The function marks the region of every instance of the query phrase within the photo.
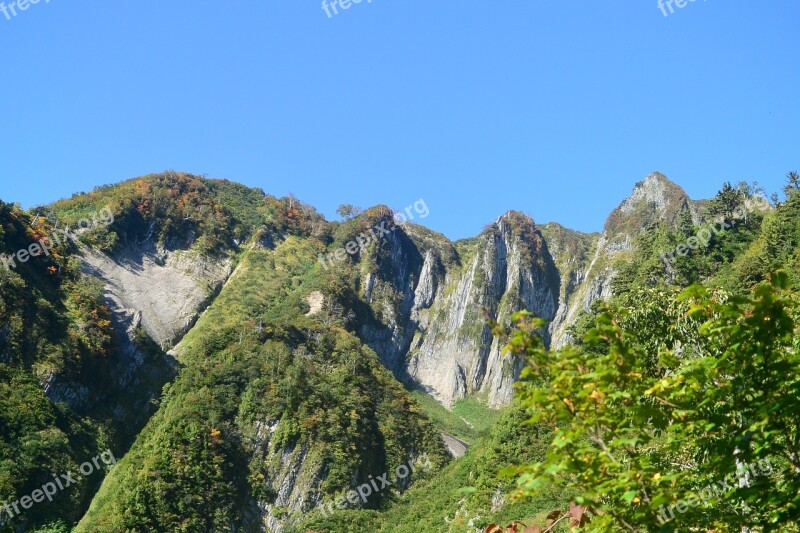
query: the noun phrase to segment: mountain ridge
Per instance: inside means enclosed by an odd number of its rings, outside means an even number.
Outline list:
[[[44,225],[71,224],[106,206],[115,214],[114,223],[84,232],[58,256],[77,278],[90,280],[109,315],[120,385],[140,404],[157,402],[157,409],[134,443],[119,441],[115,448],[124,456],[105,482],[77,531],[112,531],[116,528],[153,527],[152,517],[131,515],[139,506],[182,518],[184,527],[244,527],[283,532],[301,515],[334,498],[337,491],[427,452],[439,466],[447,461],[446,443],[402,388],[427,393],[447,408],[470,399],[485,409],[497,409],[509,404],[523,361],[504,355],[485,318],[509,325],[512,313],[527,308],[547,321],[541,336],[552,347],[571,342],[570,328],[596,301],[609,298],[620,263],[632,252],[636,238],[654,223],[674,224],[685,213],[699,217],[703,208],[662,175],[650,175],[609,215],[602,233],[582,233],[554,223],[538,224],[529,216],[513,209],[499,216],[474,237],[454,241],[413,221],[396,224],[392,210],[380,205],[338,222],[329,222],[314,209],[291,196],[279,199],[241,184],[170,172],[129,180],[36,209]],[[149,455],[161,447],[180,450],[214,481],[195,508],[181,511],[173,495],[176,480],[187,474],[184,456]],[[46,392],[52,402],[87,396],[80,379],[69,380],[52,367]],[[342,247],[381,222],[392,229],[341,260],[324,266],[318,259]],[[36,257],[9,277],[17,283],[38,284],[32,273],[52,259]],[[237,524],[213,514],[212,494],[228,509],[246,510]],[[29,217],[18,241],[3,238],[6,251],[36,234]],[[205,450],[180,440],[177,427],[190,432]],[[352,399],[343,383],[354,378],[363,394]],[[334,437],[349,440],[354,449],[335,453]],[[145,479],[156,499],[138,492],[136,479]],[[352,426],[364,444],[334,430]],[[310,397],[297,397],[288,386],[307,387]],[[133,415],[132,407],[116,407],[119,420]],[[370,424],[379,440],[367,438],[360,421]],[[182,423],[177,413],[186,413],[192,426]],[[391,495],[360,505],[377,506]],[[155,392],[168,380],[163,396]],[[363,380],[374,380],[374,391]]]
[[[398,378],[424,390],[446,405],[474,393],[486,394],[491,406],[509,402],[520,366],[518,361],[508,367],[483,320],[483,308],[493,319],[508,320],[512,312],[527,307],[548,320],[546,339],[557,347],[570,341],[569,328],[596,300],[609,298],[617,259],[631,250],[633,239],[650,225],[661,222],[674,226],[681,212],[688,211],[693,221],[700,218],[699,202],[692,201],[683,189],[657,171],[635,184],[631,193],[607,217],[602,233],[587,233],[545,225],[540,228],[529,215],[511,209],[498,217],[473,238],[454,242],[413,221],[395,225],[392,211],[384,205],[374,206],[340,223],[329,222],[295,198],[288,197],[289,212],[282,214],[290,221],[299,216],[315,220],[308,229],[330,247],[354,241],[359,232],[386,222],[393,228],[372,250],[364,250],[352,258],[367,269],[354,281],[367,307],[378,313],[382,319],[361,321],[358,333]],[[246,187],[226,180],[209,180],[179,173],[143,177],[99,188],[100,193],[130,186],[142,197],[135,214],[147,214],[148,209],[158,210],[157,186],[175,198],[173,188],[186,195],[221,184],[240,191]],[[231,274],[230,256],[237,253],[241,239],[260,230],[240,224],[235,232],[242,237],[220,246],[227,265],[212,278],[214,287],[183,313],[186,324],[173,332],[184,331],[201,309],[201,305]],[[175,223],[170,223],[146,262],[156,268],[175,255],[176,233],[181,234],[190,248],[203,236],[202,227],[174,230]],[[144,322],[145,329],[161,345],[180,339],[163,333],[165,327]],[[83,256],[96,258],[87,268],[102,280],[114,279],[113,268],[102,269],[96,255],[88,252]],[[446,326],[428,315],[442,312],[456,319]],[[547,236],[556,237],[557,259],[548,249]],[[162,278],[152,270],[140,277],[145,283]],[[82,195],[50,205],[55,208],[66,202],[80,202],[88,196]],[[238,218],[256,220],[250,206]],[[165,283],[175,286],[180,273],[174,271]],[[465,360],[453,355],[441,359],[441,354],[471,353]],[[270,199],[261,189],[249,189],[248,193]],[[131,302],[130,296],[115,294],[117,302]],[[445,291],[456,292],[456,298],[445,301]],[[231,219],[235,227],[237,218],[224,212],[221,216]],[[271,240],[286,236],[274,231]],[[119,242],[119,235],[104,239]],[[181,185],[170,185],[168,180],[177,180]],[[192,211],[183,219],[193,221]],[[148,227],[148,236],[153,230],[154,220]],[[183,309],[186,297],[179,297]],[[153,315],[143,308],[144,317]],[[274,216],[261,217],[265,223]],[[186,290],[197,291],[190,283]],[[379,303],[382,294],[389,299]],[[468,251],[461,254],[459,244]],[[137,261],[145,261],[140,252]],[[436,340],[446,336],[444,344]]]

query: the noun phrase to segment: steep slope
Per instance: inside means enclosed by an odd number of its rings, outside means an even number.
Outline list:
[[[231,258],[208,257],[181,250],[175,251],[158,248],[151,239],[142,244],[126,246],[112,257],[89,248],[82,249],[80,256],[84,264],[84,272],[102,281],[105,287],[111,309],[115,313],[117,322],[130,324],[134,328],[140,324],[148,334],[163,349],[173,346],[195,321],[199,313],[221,287],[232,271],[233,262]]]
[[[133,448],[111,474],[77,531],[116,531],[129,529],[281,531],[299,516],[334,500],[338,494],[426,454],[434,469],[444,463],[447,455],[441,438],[371,350],[347,329],[346,313],[334,303],[340,296],[335,287],[347,287],[316,260],[323,242],[297,228],[290,228],[296,234],[274,239],[264,237],[274,229],[268,228],[253,238],[235,273],[203,316],[176,349],[182,369],[163,400],[159,413],[142,433]],[[391,494],[383,491],[356,505],[374,507]],[[318,308],[312,313],[306,299],[313,294]]]
[[[447,406],[470,395],[478,395],[494,407],[510,402],[520,369],[520,361],[503,356],[485,321],[487,317],[505,324],[516,310],[529,309],[550,323],[543,333],[546,342],[558,347],[570,341],[569,328],[597,300],[610,298],[618,262],[628,257],[638,236],[653,226],[676,227],[685,212],[693,222],[699,220],[701,206],[663,175],[655,173],[635,185],[631,196],[610,214],[602,234],[583,234],[552,224],[537,227],[527,216],[512,211],[501,217],[477,238],[454,246],[445,239],[422,235],[417,226],[404,225],[375,246],[384,253],[382,261],[360,253],[356,259],[364,272],[354,275],[363,289],[363,302],[378,319],[369,321],[359,329],[361,337],[380,355],[383,362],[402,380],[429,393]],[[382,303],[375,305],[377,295]]]
[[[112,322],[125,364],[116,367],[121,388],[128,385],[142,363],[142,354],[136,347],[135,338],[145,336],[164,352],[174,345],[191,326],[232,272],[240,242],[252,234],[251,223],[266,220],[263,191],[217,180],[203,180],[190,175],[168,172],[127,181],[117,185],[100,187],[91,193],[60,201],[36,211],[64,226],[84,226],[80,219],[97,221],[96,213],[105,211],[113,214],[105,223],[93,223],[91,228],[78,230],[77,253],[83,273],[103,283],[105,303],[112,312]],[[174,366],[173,358],[165,355],[166,369]]]
[[[45,219],[36,217],[0,202],[0,253],[17,256],[16,264],[0,270],[0,503],[9,503],[0,516],[0,531],[31,530],[49,523],[73,524],[83,513],[111,461],[56,493],[52,499],[38,504],[34,513],[21,499],[53,480],[53,474],[75,474],[81,465],[104,452],[119,457],[153,411],[151,400],[158,396],[162,385],[172,376],[172,368],[166,357],[138,327],[118,329],[103,296],[103,286],[81,272],[76,246]],[[24,262],[19,261],[19,249],[38,253]],[[32,246],[50,245],[61,238],[46,254]]]
[[[486,317],[507,322],[513,312],[529,307],[549,320],[555,316],[559,294],[559,276],[543,238],[531,219],[521,213],[510,212],[502,216],[476,239],[456,246],[442,236],[412,224],[395,224],[391,211],[383,207],[370,210],[344,225],[331,248],[355,241],[370,228],[382,225],[392,230],[346,260],[330,266],[339,279],[349,279],[352,290],[343,292],[337,303],[351,315],[360,338],[378,353],[384,365],[400,379],[431,394],[447,406],[470,395],[481,395],[490,405],[499,406],[509,402],[520,362],[504,358],[486,323]]]
[[[164,352],[186,332],[230,274],[240,242],[249,237],[267,219],[279,220],[262,236],[266,241],[286,231],[292,210],[258,190],[223,181],[208,180],[167,172],[101,188],[25,213],[7,204],[0,205],[0,250],[8,255],[0,272],[0,365],[3,411],[0,422],[1,500],[12,504],[50,479],[53,472],[76,471],[77,466],[105,451],[120,457],[152,414],[162,386],[174,376],[176,361]],[[25,529],[52,522],[74,523],[82,514],[103,476],[97,473],[37,507],[36,512],[4,513],[0,525]],[[23,405],[35,405],[34,416],[18,416]],[[23,259],[17,251],[25,249],[37,256]],[[322,218],[312,212],[305,222],[313,224]]]
[[[486,317],[503,322],[508,321],[513,312],[527,308],[549,321],[555,317],[559,288],[558,274],[543,239],[530,219],[520,213],[510,212],[501,217],[480,236],[475,244],[475,252],[464,265],[462,274],[452,277],[439,293],[427,323],[422,325],[419,342],[409,354],[408,373],[412,380],[447,405],[468,395],[479,394],[486,396],[490,405],[503,405],[511,399],[513,384],[519,373],[519,361],[505,359],[486,322]]]
[[[554,340],[553,347],[559,347],[572,341],[568,331],[582,313],[587,312],[595,301],[609,299],[612,294],[612,282],[617,274],[619,261],[627,259],[634,246],[635,239],[649,228],[661,225],[674,229],[681,219],[682,213],[686,213],[693,222],[698,223],[700,219],[701,204],[690,199],[684,190],[659,173],[654,173],[636,184],[630,196],[626,199],[610,214],[594,249],[591,261],[584,271],[576,273],[574,288],[560,314],[559,319],[551,325],[551,335]],[[579,259],[579,263],[585,263],[585,255]]]
[[[665,344],[675,346],[686,332],[686,324],[676,322],[674,311],[666,311],[669,299],[695,280],[681,275],[684,271],[705,272],[709,263],[711,275],[702,279],[707,286],[718,288],[722,300],[746,293],[754,283],[765,280],[774,268],[788,268],[793,285],[800,283],[797,269],[800,228],[800,190],[789,189],[787,200],[773,209],[758,201],[756,190],[743,185],[735,189],[726,184],[715,199],[701,203],[689,203],[673,216],[652,218],[633,236],[627,253],[615,256],[612,303],[626,309],[623,320],[639,327],[647,354],[658,354]],[[364,531],[426,531],[481,532],[488,523],[506,524],[518,520],[528,524],[545,524],[545,515],[552,509],[566,509],[576,495],[563,486],[539,484],[532,497],[518,502],[507,497],[514,483],[499,475],[498,466],[541,461],[547,449],[556,464],[563,460],[565,448],[539,427],[527,425],[528,417],[519,411],[520,404],[516,402],[509,407],[503,420],[495,426],[490,438],[477,440],[464,458],[449,465],[435,479],[417,486],[404,495],[395,505],[382,514],[309,520],[308,526],[315,531],[346,531],[347,525],[357,523]],[[550,223],[541,229],[563,278],[573,271],[578,282],[594,253],[597,236],[580,234]],[[662,259],[662,254],[693,236],[719,216],[727,219],[728,227],[670,268]],[[720,516],[715,507],[711,514],[701,513],[698,523],[707,525]],[[734,206],[751,206],[744,216],[736,216]],[[790,481],[777,490],[795,494]],[[681,455],[694,444],[682,442],[678,448]],[[728,519],[739,526],[741,512]],[[578,329],[584,329],[590,316],[584,316]],[[572,459],[580,470],[585,459]],[[628,225],[628,232],[634,232],[640,223]],[[712,469],[711,475],[718,478],[718,469]],[[683,309],[676,315],[686,319]],[[683,467],[678,463],[671,463],[668,467]],[[562,295],[571,290],[562,286]],[[704,219],[691,217],[699,213]],[[470,486],[470,491],[458,490]],[[682,477],[691,475],[684,470]]]
[[[413,224],[395,225],[390,212],[384,208],[372,210],[342,225],[333,248],[358,239],[359,233],[384,222],[394,230],[332,268],[348,270],[339,276],[350,280],[354,291],[342,305],[353,312],[360,338],[377,352],[385,366],[403,381],[430,394],[447,406],[475,394],[494,407],[510,402],[520,369],[520,361],[504,356],[486,324],[487,317],[506,324],[514,311],[529,309],[550,323],[543,333],[546,343],[560,346],[570,341],[569,328],[597,300],[610,298],[618,262],[628,257],[638,236],[655,225],[675,227],[685,212],[691,220],[699,220],[700,203],[691,201],[682,189],[657,173],[636,184],[631,195],[609,217],[602,234],[582,234],[551,223],[540,228],[527,216],[512,211],[502,216],[475,239],[453,244],[443,237]]]
[[[513,520],[543,523],[545,515],[569,501],[572,495],[568,489],[544,491],[532,501],[513,502],[509,496],[514,487],[514,480],[498,476],[506,465],[541,460],[547,448],[550,431],[541,427],[531,428],[523,424],[528,416],[517,406],[512,406],[502,416],[489,433],[478,440],[462,459],[450,463],[433,478],[419,483],[393,502],[392,506],[380,513],[364,511],[339,513],[326,517],[316,513],[311,515],[295,531],[316,533],[361,531],[395,533],[433,532],[442,533],[479,533],[492,523],[508,524]],[[473,490],[465,491],[466,486]]]
[[[405,358],[413,339],[417,335],[420,322],[424,320],[444,280],[447,268],[457,257],[456,251],[446,238],[422,227],[409,224],[400,225],[395,222],[393,213],[385,205],[369,210],[353,222],[356,226],[339,233],[330,247],[335,248],[345,242],[351,241],[371,228],[380,227],[390,229],[388,233],[374,240],[350,261],[339,265],[340,270],[355,286],[354,300],[350,303],[356,315],[358,335],[381,357],[383,364],[401,378],[405,371]]]
[[[114,314],[115,322],[131,329],[140,326],[164,350],[179,340],[231,273],[238,244],[254,231],[249,225],[266,217],[256,202],[264,197],[264,192],[225,182],[198,179],[185,174],[165,173],[128,181],[115,186],[100,187],[92,193],[61,201],[42,209],[47,215],[67,225],[75,225],[81,216],[104,209],[115,215],[110,224],[99,224],[82,233],[80,253],[83,271],[104,283],[108,303]]]
[[[579,289],[586,279],[590,264],[595,257],[600,234],[596,233],[586,234],[566,228],[556,223],[547,223],[540,228],[560,275],[560,289],[556,315],[548,327],[548,333],[553,345],[559,346],[567,342],[566,331],[571,325],[574,318],[570,316],[570,322],[566,322],[569,310],[574,307],[575,297],[579,295]]]

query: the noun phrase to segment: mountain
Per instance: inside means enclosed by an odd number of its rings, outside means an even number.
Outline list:
[[[599,238],[589,241],[576,233],[566,242],[582,241],[576,250],[572,250],[559,262],[563,264],[562,270],[573,264],[583,265],[588,261],[588,266],[569,273],[574,278],[569,283],[571,289],[564,292],[564,304],[559,307],[563,314],[551,329],[555,347],[562,346],[572,340],[568,330],[575,322],[580,314],[589,311],[593,303],[599,300],[607,300],[612,294],[611,284],[617,273],[619,263],[629,258],[638,236],[655,225],[661,224],[670,229],[676,229],[683,215],[687,215],[696,224],[702,219],[703,203],[691,200],[683,189],[659,173],[654,173],[636,184],[632,192],[608,217]],[[554,241],[560,241],[561,232],[553,235]]]
[[[49,252],[0,271],[0,402],[3,408],[0,418],[0,503],[28,495],[59,471],[72,470],[107,448],[119,459],[104,478],[98,473],[36,508],[41,512],[0,517],[0,531],[21,531],[78,524],[75,531],[287,531],[356,487],[372,486],[369,497],[353,497],[346,507],[385,512],[409,486],[431,487],[433,474],[447,465],[454,481],[470,479],[459,457],[470,444],[488,481],[504,459],[531,459],[516,448],[487,456],[482,451],[514,433],[519,413],[493,428],[474,429],[510,403],[524,361],[506,353],[486,319],[508,326],[514,312],[527,309],[546,322],[540,333],[546,346],[559,347],[574,341],[573,330],[597,302],[608,299],[639,272],[630,265],[652,233],[701,224],[711,203],[691,200],[682,189],[657,172],[645,178],[608,218],[601,233],[584,234],[554,223],[538,224],[525,214],[509,211],[487,226],[476,238],[453,242],[378,205],[334,224],[294,197],[277,198],[239,184],[171,172],[126,181],[25,212],[10,204],[0,204],[2,254],[9,256],[72,225],[74,234]],[[380,490],[373,480],[422,462],[430,466],[396,478],[389,489]],[[498,492],[490,507],[502,509],[504,498]],[[100,212],[113,214],[113,220],[97,220]]]

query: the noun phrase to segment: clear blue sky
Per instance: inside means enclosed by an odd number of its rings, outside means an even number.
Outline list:
[[[29,207],[120,180],[169,168],[239,181],[279,196],[292,192],[333,219],[338,204],[405,206],[423,197],[431,212],[424,224],[453,238],[471,236],[509,208],[527,212],[540,222],[554,220],[583,231],[600,230],[607,215],[649,172],[659,169],[697,198],[712,196],[724,181],[757,180],[770,191],[779,190],[787,171],[800,168],[800,1],[697,0],[665,18],[655,0],[563,1],[513,0],[367,0],[329,19],[317,0],[239,0],[235,1],[141,0],[134,2],[43,0],[8,20],[0,12],[0,198]]]

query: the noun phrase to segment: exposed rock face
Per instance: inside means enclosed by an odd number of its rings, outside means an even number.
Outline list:
[[[130,320],[140,321],[147,334],[164,349],[175,344],[190,327],[231,273],[233,263],[228,259],[216,260],[188,251],[170,251],[157,248],[152,242],[128,247],[113,258],[90,249],[84,249],[82,254],[85,272],[101,280],[106,286],[109,305],[122,322],[122,316],[128,316]]]
[[[364,322],[359,329],[359,337],[377,353],[385,366],[399,376],[404,375],[405,357],[425,312],[430,308],[443,281],[444,269],[441,259],[442,250],[434,250],[430,244],[412,239],[413,229],[397,227],[380,242],[363,260],[375,267],[365,273],[362,280],[362,299],[372,310],[375,319]]]
[[[459,458],[464,456],[469,446],[469,444],[454,436],[444,432],[441,433],[442,438],[450,453],[455,458]]]
[[[409,358],[408,373],[413,380],[446,405],[475,393],[484,394],[493,406],[510,401],[513,385],[520,371],[520,362],[501,354],[502,347],[493,336],[485,322],[484,309],[488,316],[503,323],[509,321],[512,313],[525,308],[548,320],[554,319],[558,297],[558,275],[541,237],[536,231],[533,222],[523,215],[511,212],[501,217],[480,237],[476,252],[461,275],[451,281],[455,289],[436,303],[432,321],[421,329],[422,340]]]
[[[617,272],[617,262],[632,250],[636,237],[649,226],[662,221],[673,227],[686,209],[694,221],[699,221],[699,207],[682,189],[657,172],[636,184],[630,197],[611,213],[601,234],[585,234],[551,223],[538,228],[529,217],[512,211],[502,216],[476,239],[454,252],[449,242],[432,240],[410,225],[398,229],[381,244],[387,254],[364,276],[362,298],[379,318],[361,326],[359,333],[396,375],[425,390],[447,406],[470,395],[481,395],[494,407],[510,402],[522,362],[505,355],[485,322],[487,317],[507,325],[513,312],[526,308],[549,323],[543,334],[545,343],[557,348],[571,341],[568,331],[578,317],[596,301],[611,297],[611,284]]]
[[[398,378],[431,394],[447,407],[468,396],[478,396],[494,407],[510,402],[523,362],[502,352],[502,346],[485,323],[487,318],[509,326],[512,313],[526,308],[547,322],[541,333],[546,345],[557,347],[569,342],[569,328],[593,302],[610,297],[619,262],[630,253],[638,235],[651,224],[664,221],[673,226],[686,211],[697,222],[699,208],[682,189],[656,173],[636,185],[630,197],[611,213],[602,233],[585,234],[552,224],[538,226],[528,216],[511,211],[498,218],[476,238],[453,243],[441,235],[412,224],[394,225],[391,214],[378,209],[351,225],[356,232],[385,223],[393,229],[353,255],[342,279],[328,278],[337,290],[329,292],[320,279],[301,293],[310,307],[306,317],[319,316],[321,327],[330,318],[341,319],[342,328],[352,328]],[[111,410],[137,433],[157,392],[176,362],[163,352],[178,342],[225,283],[234,283],[249,272],[243,262],[232,275],[233,260],[212,258],[187,250],[167,250],[148,238],[111,257],[83,248],[84,271],[103,282],[122,349],[116,351],[114,392],[127,391],[125,401],[108,402]],[[284,446],[274,437],[284,419],[261,418],[238,426],[236,436],[241,438],[248,464],[259,463],[264,490],[243,504],[244,531],[284,531],[292,517],[310,512],[321,503],[321,485],[329,475],[318,449],[307,443]],[[76,412],[108,400],[51,373],[43,385],[50,399],[67,402]],[[286,235],[278,230],[255,234],[251,245],[281,254],[280,244]],[[456,458],[465,452],[467,443],[443,433],[442,442]],[[161,347],[146,353],[137,340],[143,331]],[[408,444],[406,455],[413,458],[420,452],[417,442]],[[331,239],[305,242],[311,249],[323,248]],[[499,490],[492,502],[494,509],[503,504]],[[377,445],[372,454],[377,460],[385,452]],[[183,350],[180,344],[168,353],[178,356]],[[372,461],[366,457],[362,468]]]
[[[609,299],[612,293],[611,283],[617,273],[617,262],[632,251],[634,241],[639,234],[652,224],[664,222],[675,228],[682,212],[688,210],[691,217],[696,223],[700,220],[698,203],[690,199],[683,189],[670,181],[660,173],[654,173],[635,185],[632,194],[611,213],[595,246],[590,263],[585,271],[579,273],[577,280],[560,310],[560,318],[552,323],[550,328],[553,339],[553,347],[559,347],[570,342],[569,329],[582,312],[588,311],[595,301]],[[585,261],[586,254],[576,256],[577,263]]]
[[[586,234],[565,228],[555,222],[542,226],[541,230],[560,275],[559,299],[555,318],[550,324],[548,330],[552,347],[560,347],[569,340],[565,329],[575,321],[572,317],[568,322],[568,312],[571,308],[582,309],[584,304],[574,305],[578,290],[586,281],[590,265],[595,255],[600,235],[596,233]]]
[[[312,316],[319,313],[323,309],[324,305],[324,295],[319,291],[314,291],[305,299],[309,305],[309,310],[306,316]]]
[[[271,424],[256,422],[256,433],[251,444],[257,456],[266,464],[270,474],[267,481],[268,491],[275,497],[273,502],[259,501],[255,503],[256,507],[248,518],[249,530],[282,533],[286,528],[286,519],[278,513],[281,510],[309,512],[321,502],[307,499],[313,495],[318,493],[319,485],[324,476],[321,470],[321,462],[309,456],[308,446],[300,446],[292,448],[274,449],[270,442],[272,436],[278,425],[278,421]]]
[[[160,392],[160,386],[171,378],[176,367],[175,359],[165,353],[192,325],[230,274],[231,260],[214,260],[184,251],[175,252],[158,249],[149,241],[144,244],[129,246],[113,258],[87,247],[80,248],[84,272],[100,280],[105,286],[107,303],[112,312],[116,343],[119,349],[112,353],[115,383],[109,390],[118,393],[109,407],[119,420],[130,419],[132,428],[145,420],[150,409],[149,404]],[[108,402],[109,398],[89,394],[89,389],[59,375],[51,374],[41,383],[45,393],[53,402],[63,402],[77,412],[88,412],[100,402]],[[161,347],[148,353],[142,351],[138,337],[140,328]],[[141,383],[149,383],[151,388],[140,388]]]

